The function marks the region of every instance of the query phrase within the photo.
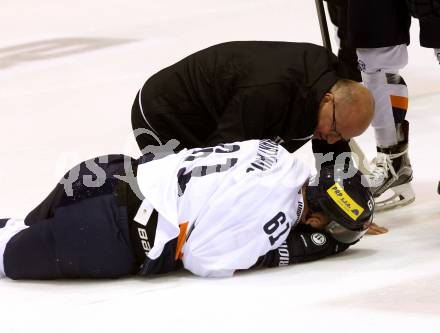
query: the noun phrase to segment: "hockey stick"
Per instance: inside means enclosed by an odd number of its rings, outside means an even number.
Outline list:
[[[323,0],[315,0],[316,7],[317,11],[323,45],[325,48],[332,52],[332,48],[325,11],[324,7]],[[350,148],[355,156],[354,158],[358,166],[358,169],[364,174],[370,174],[371,172],[368,166],[369,164],[368,160],[366,156],[360,147],[353,138],[349,142]]]
[[[316,7],[320,26],[321,35],[324,47],[329,50],[332,51],[331,41],[330,40],[327,22],[326,15],[324,7],[323,0],[315,0]]]

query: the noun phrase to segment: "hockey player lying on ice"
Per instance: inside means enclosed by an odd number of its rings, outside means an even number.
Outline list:
[[[369,189],[362,186],[362,176],[351,167],[339,165],[323,167],[317,180],[310,180],[311,172],[307,164],[271,140],[250,140],[207,148],[184,150],[160,159],[150,152],[138,160],[122,155],[109,155],[84,162],[70,170],[45,200],[23,220],[11,219],[0,220],[0,274],[13,279],[96,278],[114,278],[133,274],[150,275],[173,271],[183,267],[197,275],[205,277],[228,277],[236,271],[260,266],[271,267],[313,260],[344,251],[364,234],[371,222],[373,213],[373,201]]]

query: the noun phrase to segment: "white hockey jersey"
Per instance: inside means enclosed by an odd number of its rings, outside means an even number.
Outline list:
[[[137,177],[140,190],[145,197],[142,207],[152,206],[158,211],[159,215],[154,244],[148,254],[148,258],[155,260],[160,256],[166,244],[172,239],[179,238],[176,257],[181,259],[185,268],[197,275],[207,277],[222,277],[231,276],[235,270],[246,269],[254,265],[259,257],[280,246],[285,240],[293,226],[298,222],[304,208],[301,188],[310,175],[310,168],[282,147],[269,140],[251,140],[208,148],[184,150],[174,155],[139,165]]]

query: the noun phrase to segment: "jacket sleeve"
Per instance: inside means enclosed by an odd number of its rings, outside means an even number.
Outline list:
[[[313,228],[306,225],[298,225],[295,229],[291,231],[284,244],[277,249],[270,251],[264,256],[260,257],[256,265],[254,266],[265,267],[271,267],[284,266],[289,264],[293,264],[312,261],[324,258],[331,255],[345,251],[348,247],[354,244],[344,244],[335,240],[327,233]]]

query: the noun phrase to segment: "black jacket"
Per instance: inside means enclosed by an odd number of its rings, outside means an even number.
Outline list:
[[[284,144],[291,152],[310,138],[317,124],[318,109],[322,98],[338,80],[336,73],[337,58],[323,47],[306,43],[259,41],[238,41],[216,45],[192,54],[175,64],[160,71],[149,79],[141,90],[142,109],[147,120],[160,137],[168,139],[174,138],[182,142],[184,147],[199,147],[214,144],[239,140],[269,138],[273,139],[279,137],[288,143]],[[293,139],[306,139],[299,142]]]

